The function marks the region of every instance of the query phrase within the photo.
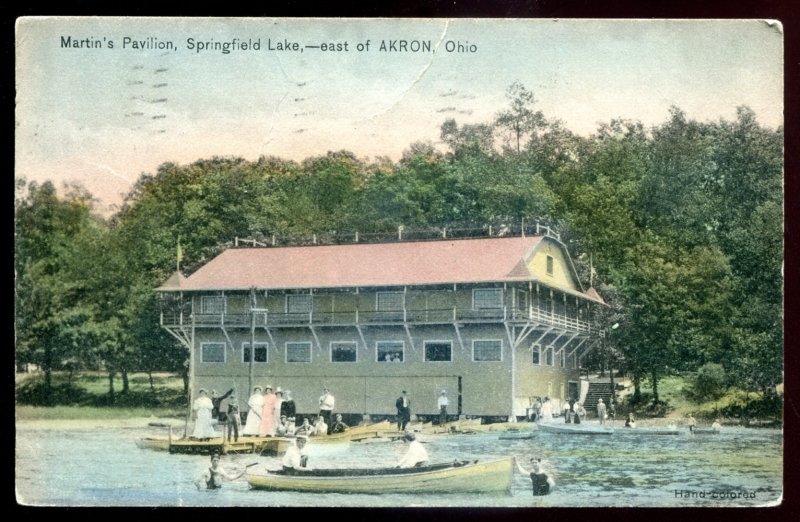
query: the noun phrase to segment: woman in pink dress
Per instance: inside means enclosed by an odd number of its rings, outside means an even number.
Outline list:
[[[277,403],[277,399],[270,384],[265,387],[264,399],[264,403],[259,434],[262,436],[274,436],[277,428],[275,418],[275,414]]]

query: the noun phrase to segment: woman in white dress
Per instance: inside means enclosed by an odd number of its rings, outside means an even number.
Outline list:
[[[212,415],[213,404],[211,400],[207,395],[206,389],[200,389],[198,395],[193,404],[193,409],[195,412],[195,423],[193,437],[199,439],[204,439],[213,438],[217,436],[212,424],[213,420]]]
[[[263,403],[262,386],[255,386],[252,394],[248,400],[248,412],[245,426],[243,432],[243,436],[258,436],[261,422],[261,418],[263,407]]]

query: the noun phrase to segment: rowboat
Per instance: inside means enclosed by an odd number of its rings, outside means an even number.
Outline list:
[[[720,430],[715,428],[699,428],[695,427],[695,428],[689,430],[690,434],[697,435],[715,435],[720,433]]]
[[[250,454],[254,453],[258,454],[283,455],[293,439],[285,437],[240,437],[238,441],[227,441],[221,437],[212,438],[204,440],[185,438],[176,439],[169,437],[145,437],[135,442],[139,448],[179,454],[193,454],[210,455],[215,453],[220,454],[237,454],[241,453]]]
[[[313,435],[308,437],[308,441],[310,445],[323,444],[345,444],[350,442],[353,435],[348,431],[339,433],[327,435]]]
[[[657,427],[637,427],[635,428],[623,428],[616,431],[616,434],[645,435],[680,435],[684,431],[675,427],[665,427],[661,428]]]
[[[609,427],[601,426],[595,426],[583,424],[558,424],[542,423],[538,425],[538,429],[545,432],[550,433],[580,434],[589,435],[610,435],[614,433],[614,429]]]
[[[512,483],[513,460],[510,456],[505,458],[483,462],[477,461],[466,461],[410,468],[313,469],[287,472],[283,471],[272,471],[266,474],[256,474],[248,475],[247,480],[252,489],[279,491],[289,491],[337,493],[363,493],[372,494],[395,493],[493,493],[508,492]]]
[[[534,438],[535,434],[529,431],[527,432],[505,433],[501,434],[498,438],[500,440],[526,440]]]

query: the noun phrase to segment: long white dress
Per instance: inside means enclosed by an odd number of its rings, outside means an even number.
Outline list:
[[[198,397],[193,404],[193,408],[196,413],[196,417],[193,435],[192,436],[196,438],[213,438],[217,436],[217,434],[213,427],[212,411],[213,407],[211,399],[207,397]]]
[[[248,436],[258,436],[259,434],[264,401],[263,396],[261,392],[254,392],[248,400],[248,407],[249,409],[245,426],[243,430],[243,435]]]

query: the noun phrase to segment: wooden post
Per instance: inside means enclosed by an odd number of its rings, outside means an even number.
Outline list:
[[[192,411],[192,402],[194,383],[194,375],[195,357],[194,353],[195,341],[195,315],[192,309],[191,339],[190,356],[189,375],[188,398],[188,408],[184,431],[184,438],[188,438],[188,427]]]

